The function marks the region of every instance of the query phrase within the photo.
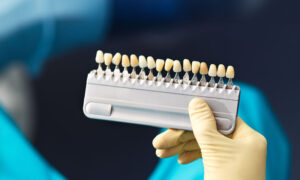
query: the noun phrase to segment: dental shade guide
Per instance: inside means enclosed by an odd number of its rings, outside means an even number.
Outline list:
[[[98,50],[95,59],[98,64],[98,69],[92,71],[88,74],[85,93],[83,109],[86,116],[93,119],[106,120],[153,126],[164,128],[171,128],[188,130],[192,130],[189,118],[188,109],[189,101],[195,97],[199,97],[206,101],[211,108],[216,119],[218,131],[224,134],[229,134],[234,130],[235,126],[239,102],[240,92],[240,88],[232,83],[234,76],[234,69],[231,65],[226,68],[222,64],[218,66],[211,64],[209,70],[205,62],[194,61],[191,63],[188,59],[184,59],[182,67],[179,60],[174,61],[168,58],[166,61],[159,59],[155,60],[152,56],[139,56],[139,58],[133,54],[129,56],[116,53],[113,57],[111,53],[104,53]],[[224,84],[224,77],[228,78],[228,83]],[[166,70],[166,76],[162,75],[162,70]],[[184,75],[181,78],[180,71],[184,71]],[[202,76],[198,82],[198,72]],[[129,74],[128,68],[132,66],[132,70]],[[209,82],[206,81],[207,74],[210,78]],[[124,71],[119,70],[121,65]],[[140,68],[139,74],[135,71]],[[106,68],[101,68],[104,63]],[[172,70],[176,75],[171,75]],[[115,65],[111,70],[111,64]],[[194,75],[190,78],[189,73]],[[149,71],[148,75],[145,70]],[[219,81],[216,81],[217,76]]]

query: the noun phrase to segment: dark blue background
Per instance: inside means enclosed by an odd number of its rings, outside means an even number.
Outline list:
[[[290,140],[292,151],[291,179],[297,179],[300,175],[300,155],[299,135],[300,120],[298,111],[300,98],[299,92],[300,48],[300,22],[299,1],[285,1],[273,0],[264,2],[262,7],[250,13],[240,13],[246,11],[239,6],[219,9],[212,6],[209,12],[216,13],[206,13],[204,8],[197,8],[191,5],[184,7],[186,9],[178,13],[176,6],[166,10],[170,16],[156,17],[149,18],[147,13],[151,14],[151,10],[139,12],[138,5],[129,4],[127,8],[137,9],[135,13],[145,15],[134,19],[132,14],[127,17],[122,4],[115,6],[116,12],[111,30],[105,41],[96,46],[85,47],[52,58],[46,65],[45,69],[40,78],[33,81],[37,97],[39,125],[36,146],[47,159],[64,174],[71,179],[96,179],[100,177],[131,179],[144,179],[148,177],[157,162],[151,143],[158,129],[149,127],[90,120],[83,116],[82,107],[86,76],[91,69],[96,68],[94,57],[97,49],[101,49],[107,52],[136,53],[134,54],[152,55],[153,57],[181,59],[186,58],[198,60],[206,59],[208,63],[232,65],[236,67],[236,79],[255,85],[264,91]],[[67,85],[69,88],[60,88]],[[166,12],[162,8],[161,12]]]

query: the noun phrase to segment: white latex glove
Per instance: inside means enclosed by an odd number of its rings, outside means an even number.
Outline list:
[[[265,179],[266,164],[267,144],[265,137],[248,126],[242,119],[238,117],[235,130],[232,134],[225,136],[221,134],[217,131],[216,122],[212,112],[210,108],[205,101],[199,98],[194,98],[189,105],[189,113],[192,126],[193,132],[181,130],[170,129],[156,136],[153,141],[153,146],[157,149],[156,153],[158,157],[163,158],[179,155],[178,162],[182,164],[186,164],[202,157],[204,166],[204,176],[206,180],[261,180]]]

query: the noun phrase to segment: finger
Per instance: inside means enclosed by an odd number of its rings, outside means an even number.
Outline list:
[[[157,149],[156,151],[156,155],[161,158],[165,158],[174,156],[182,153],[186,151],[190,151],[199,150],[199,146],[196,140],[191,140],[191,141],[184,143],[178,145],[167,149]]]
[[[200,150],[197,150],[193,151],[187,151],[180,154],[178,158],[178,163],[183,164],[187,164],[192,162],[202,157]]]
[[[156,151],[156,155],[161,158],[166,158],[174,156],[180,154],[183,150],[183,148],[184,144],[179,144],[181,145],[176,146],[166,149],[157,149]]]
[[[187,142],[184,144],[182,152],[186,151],[190,151],[199,150],[200,149],[198,144],[196,140],[192,140],[188,142]]]
[[[152,143],[154,147],[154,148],[159,149],[164,149],[176,146],[176,145],[180,144],[180,140],[179,142],[180,137],[186,132],[184,130],[168,129],[166,131],[158,135],[154,138]]]
[[[185,131],[180,138],[179,141],[180,142],[184,143],[189,141],[195,139],[195,137],[192,131]]]
[[[216,121],[214,117],[213,113],[207,103],[203,100],[199,98],[195,98],[190,101],[189,106],[189,114],[192,126],[193,132],[200,146],[203,144],[208,143],[206,142],[213,140],[214,136],[218,136],[222,135],[217,131]]]

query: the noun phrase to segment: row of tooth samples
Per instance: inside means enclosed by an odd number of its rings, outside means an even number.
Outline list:
[[[215,64],[211,64],[209,68],[205,62],[194,61],[190,62],[190,60],[186,59],[183,60],[183,71],[185,72],[183,77],[181,80],[179,73],[182,72],[182,68],[181,64],[179,60],[174,60],[167,58],[165,62],[163,59],[158,59],[156,60],[151,56],[146,57],[142,55],[138,57],[132,53],[129,58],[126,54],[122,55],[120,53],[116,53],[114,56],[110,53],[104,53],[98,49],[95,60],[99,65],[97,71],[98,74],[104,73],[108,75],[113,75],[119,78],[121,75],[126,78],[135,78],[169,82],[173,79],[173,83],[178,83],[182,82],[188,84],[190,83],[194,85],[200,84],[201,85],[207,84],[206,75],[210,76],[210,81],[208,82],[210,86],[214,86],[216,82],[214,78],[219,77],[218,86],[224,86],[224,77],[228,78],[227,88],[233,86],[232,78],[233,79],[235,74],[233,66],[227,66],[227,71],[223,64],[219,64],[217,68]],[[124,69],[121,74],[119,66],[121,64]],[[172,79],[170,72],[172,69],[175,74]],[[110,67],[111,63],[115,65],[113,72]],[[162,73],[163,69],[168,73],[163,77]],[[106,64],[106,68],[104,71],[102,68],[102,64]],[[138,67],[140,67],[140,72],[138,75],[136,69]],[[198,72],[201,76],[200,80],[199,82],[197,76]],[[148,75],[146,75],[145,68],[149,69]],[[153,71],[156,68],[157,74],[155,77]],[[131,73],[129,73],[128,68],[132,67]],[[192,72],[193,76],[190,78],[189,73]]]

